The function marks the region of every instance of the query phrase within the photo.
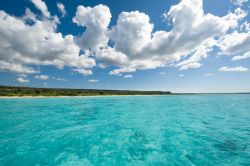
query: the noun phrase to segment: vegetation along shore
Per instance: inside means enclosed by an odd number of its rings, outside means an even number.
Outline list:
[[[22,87],[4,86],[0,86],[0,96],[4,97],[5,96],[11,97],[11,96],[15,97],[30,96],[92,96],[111,95],[168,95],[172,93],[169,91],[143,91],[123,90],[108,90],[88,89],[71,89],[51,88],[42,88]]]

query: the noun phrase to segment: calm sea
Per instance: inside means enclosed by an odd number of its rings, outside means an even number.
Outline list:
[[[94,97],[37,98],[0,99],[0,165],[12,166],[47,165],[70,165],[75,166],[80,165],[84,166],[93,165],[117,166],[128,165],[198,165],[202,166],[211,165],[225,166],[250,165],[250,95],[224,95],[196,95],[164,96],[128,96]]]

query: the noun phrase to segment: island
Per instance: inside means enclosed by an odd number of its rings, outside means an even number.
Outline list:
[[[38,96],[45,96],[49,97],[49,96],[53,97],[54,96],[97,96],[116,95],[168,95],[172,93],[169,91],[141,91],[135,90],[137,91],[131,90],[112,90],[92,89],[73,89],[53,88],[44,88],[24,87],[4,86],[0,86],[0,96],[5,97],[13,97],[15,96],[20,97],[29,96],[33,97]]]

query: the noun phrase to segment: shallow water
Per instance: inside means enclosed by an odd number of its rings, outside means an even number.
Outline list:
[[[128,96],[94,97],[52,98],[32,98],[0,99],[0,165],[10,166],[15,165],[21,166],[34,165],[110,165],[189,165],[250,165],[250,95],[191,95],[169,96]]]

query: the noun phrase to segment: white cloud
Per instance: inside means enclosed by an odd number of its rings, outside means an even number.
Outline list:
[[[134,77],[131,75],[124,75],[123,78],[130,78],[130,79]]]
[[[212,47],[216,44],[216,41],[212,38],[211,38],[206,41],[200,46],[186,59],[180,62],[175,66],[177,67],[181,67],[178,69],[183,70],[185,70],[193,68],[198,68],[203,65],[202,64],[198,62],[202,60],[202,59],[207,57],[209,52],[212,51]]]
[[[241,26],[240,29],[243,31],[250,31],[250,22],[249,24],[246,20]]]
[[[17,73],[30,74],[37,73],[39,72],[34,69],[30,67],[24,66],[20,64],[17,64],[12,62],[8,62],[0,60],[0,71],[10,72]],[[1,55],[0,53],[0,57],[1,59]],[[1,53],[1,49],[0,51]]]
[[[115,25],[112,29],[112,33],[111,38],[115,42],[114,47],[116,50],[125,54],[128,56],[135,56],[150,42],[151,38],[151,33],[153,29],[153,24],[150,23],[150,21],[149,16],[144,13],[141,13],[137,11],[133,11],[131,12],[123,12],[119,15],[116,26]]]
[[[185,70],[194,68],[198,68],[203,65],[197,62],[191,62],[193,63],[189,63],[180,67],[179,70]]]
[[[186,58],[185,60],[177,64],[176,66],[183,70],[193,68],[197,68],[203,65],[199,62],[203,59],[207,57],[209,52],[213,50],[213,48],[217,43],[216,39],[219,36],[223,36],[230,29],[238,27],[238,21],[246,16],[246,12],[240,9],[237,9],[223,17],[215,16],[211,14],[205,14],[202,7],[202,0],[190,0],[188,1],[182,0],[179,4],[172,6],[169,11],[165,15],[173,19],[173,28],[169,32],[165,31],[159,31],[153,32],[153,25],[150,21],[149,17],[145,14],[137,11],[131,12],[122,12],[119,16],[116,24],[111,31],[111,38],[114,43],[114,47],[112,51],[113,54],[122,53],[123,61],[119,58],[114,58],[111,64],[124,68],[131,68],[144,70],[145,69],[151,69],[168,65],[170,65]],[[98,54],[96,54],[96,58],[98,59]],[[113,70],[109,73],[112,74]]]
[[[42,80],[47,80],[49,77],[50,76],[44,75],[35,75],[34,78]]]
[[[242,5],[248,1],[249,0],[229,0],[232,2],[236,5],[242,6]]]
[[[57,77],[52,76],[51,79],[59,81],[68,81],[68,80],[63,78]]]
[[[237,61],[245,59],[250,58],[250,51],[247,52],[240,56],[241,55],[235,56],[231,59],[233,60],[231,61]]]
[[[118,66],[116,65],[121,66],[125,65],[126,66],[129,62],[128,57],[124,54],[121,52],[116,51],[114,48],[108,47],[104,49],[101,49],[95,53],[97,54],[94,56],[103,62],[102,64],[104,68],[105,67],[111,65]]]
[[[27,9],[26,7],[24,16],[22,16],[22,20],[24,21],[28,20],[35,21],[36,20],[36,16],[28,7]]]
[[[186,75],[180,74],[179,77],[184,77]]]
[[[219,68],[219,71],[224,72],[243,72],[248,71],[248,68],[240,66],[234,67],[228,67],[227,66]]]
[[[65,9],[65,8],[64,4],[63,4],[59,2],[57,2],[57,6],[59,11],[62,15],[63,18],[67,13]]]
[[[127,73],[134,72],[137,70],[133,68],[119,68],[121,69],[116,69],[109,72],[109,75],[119,75],[121,73]]]
[[[30,80],[26,79],[19,77],[21,78],[17,78],[16,81],[20,83],[28,83],[29,81]]]
[[[215,16],[211,14],[204,14],[202,7],[202,1],[198,0],[192,0],[188,1],[182,0],[178,5],[172,6],[167,14],[168,16],[173,18],[173,28],[170,32],[160,31],[156,31],[153,35],[152,42],[147,47],[143,53],[149,56],[157,56],[161,59],[168,63],[179,61],[181,57],[189,54],[195,51],[201,47],[201,45],[215,37],[221,35],[225,34],[228,29],[233,25],[237,23],[235,14],[230,13],[230,16],[220,17]]]
[[[91,79],[92,80],[88,80],[88,82],[93,83],[99,82],[99,80]]]
[[[45,17],[50,17],[50,12],[48,12],[48,10],[47,6],[44,1],[40,0],[31,0],[31,1],[36,7],[36,8],[40,10]]]
[[[31,16],[27,16],[27,11],[25,16],[20,18],[12,16],[8,14],[3,11],[0,11],[0,64],[0,70],[4,71],[20,73],[24,73],[28,74],[38,72],[33,69],[28,65],[52,65],[58,68],[62,68],[65,66],[81,68],[90,68],[96,65],[94,59],[84,55],[79,56],[80,52],[80,48],[74,41],[74,37],[71,35],[67,35],[63,36],[61,33],[57,32],[57,26],[58,22],[57,17],[49,18],[51,19],[43,18],[40,20],[36,19],[33,24],[26,23],[26,19],[30,19]],[[31,19],[35,19],[33,15]]]
[[[222,18],[226,21],[224,22],[226,25],[227,26],[231,28],[236,28],[240,25],[238,25],[239,21],[243,19],[243,18],[247,16],[248,13],[240,8],[238,8],[233,11],[235,12],[230,12],[225,16]]]
[[[93,7],[93,8],[89,7],[79,6],[77,8],[76,15],[73,19],[73,22],[80,26],[86,27],[86,31],[79,37],[76,37],[76,42],[80,45],[83,50],[89,49],[93,50],[97,50],[102,47],[106,47],[109,39],[108,36],[108,26],[111,20],[111,14],[109,8],[106,6],[101,4],[99,5]]]
[[[80,74],[87,76],[88,75],[92,75],[93,74],[91,70],[87,69],[79,68],[75,69],[73,69],[73,71],[78,72]]]
[[[60,22],[57,16],[51,16],[44,1],[40,0],[31,0],[34,5],[41,11],[43,15],[38,17],[29,9],[26,9],[25,14],[20,17],[11,16],[5,12],[0,10],[0,65],[0,71],[29,74],[38,72],[30,66],[39,65],[51,65],[61,69],[66,66],[69,67],[74,71],[84,75],[92,75],[91,67],[97,66],[95,60],[98,62],[98,66],[103,67],[111,66],[117,68],[109,72],[110,75],[119,75],[122,73],[131,73],[137,70],[153,69],[158,67],[171,66],[177,67],[181,70],[185,70],[202,66],[202,60],[208,56],[215,46],[218,46],[222,54],[236,56],[232,60],[244,59],[246,53],[250,51],[249,24],[246,22],[239,26],[240,22],[248,13],[239,8],[222,17],[216,16],[210,13],[204,13],[202,0],[182,0],[177,4],[171,7],[169,11],[163,14],[167,23],[172,25],[172,29],[168,31],[162,30],[154,31],[154,25],[147,14],[137,11],[125,12],[121,12],[118,17],[116,24],[110,27],[111,15],[109,8],[102,4],[92,7],[78,6],[76,12],[73,22],[87,30],[77,36],[69,35],[63,35],[58,31],[57,27]],[[66,13],[64,5],[58,2],[57,6],[62,15]],[[33,20],[32,24],[28,24],[28,20]],[[14,64],[16,68],[11,67]],[[80,55],[83,50],[84,54]],[[108,42],[113,43],[108,45]]]
[[[226,35],[221,38],[218,45],[221,50],[223,54],[233,55],[237,54],[241,54],[250,51],[250,31],[248,32],[238,33],[240,32],[235,31],[234,32]]]
[[[250,58],[250,32],[249,30],[245,32],[239,32],[235,31],[232,33],[226,35],[221,38],[218,45],[221,50],[221,53],[224,54],[231,56],[233,55],[232,60],[233,61],[237,61],[245,59]]]

